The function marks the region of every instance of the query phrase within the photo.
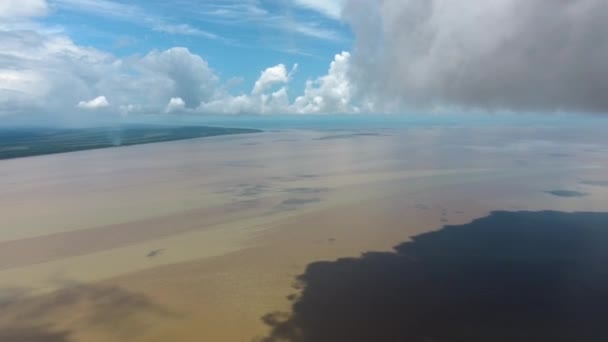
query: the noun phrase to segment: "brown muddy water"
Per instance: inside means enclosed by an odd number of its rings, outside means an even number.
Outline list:
[[[418,128],[342,131],[289,130],[242,136],[220,137],[0,161],[0,341],[366,341],[379,340],[446,341],[451,340],[488,341],[561,340],[593,340],[606,333],[598,330],[593,317],[606,317],[596,303],[608,302],[604,262],[608,242],[601,228],[608,228],[608,163],[608,137],[600,131],[551,127]],[[582,263],[588,283],[556,282],[564,277],[582,279],[571,264],[560,269],[555,263]],[[537,327],[554,325],[573,315],[580,318],[552,334]],[[545,291],[554,284],[565,284],[555,292]],[[553,304],[557,297],[563,299],[558,309]],[[527,311],[525,320],[512,320]],[[528,304],[541,301],[533,311]],[[448,292],[447,282],[457,288]]]

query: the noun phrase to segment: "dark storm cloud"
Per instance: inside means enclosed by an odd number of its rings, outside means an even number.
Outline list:
[[[352,59],[351,77],[366,100],[373,102],[376,109],[394,109],[404,106],[441,106],[465,108],[528,111],[565,111],[608,112],[608,3],[604,0],[501,0],[479,1],[411,0],[385,0],[381,1],[349,0],[342,14],[353,28],[356,38]]]

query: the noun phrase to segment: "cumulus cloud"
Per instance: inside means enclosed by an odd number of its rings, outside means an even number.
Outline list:
[[[263,70],[249,93],[234,94],[229,91],[231,80],[222,81],[202,57],[182,47],[176,47],[165,50],[155,50],[143,55],[136,55],[120,58],[100,50],[78,45],[61,31],[51,31],[37,30],[35,26],[26,26],[13,29],[0,27],[0,115],[23,114],[71,115],[83,111],[104,108],[104,117],[113,113],[117,115],[137,115],[182,112],[193,114],[247,114],[345,112],[353,108],[347,105],[351,98],[351,92],[347,77],[349,54],[345,53],[338,55],[329,70],[329,74],[308,83],[303,96],[290,95],[288,88],[297,69],[297,64],[290,70],[281,64]]]
[[[278,90],[271,93],[265,93],[257,95],[253,95],[243,94],[235,96],[226,94],[211,101],[201,103],[195,112],[206,114],[287,114],[292,112],[286,87],[282,87]]]
[[[379,110],[395,109],[404,106],[454,106],[465,108],[520,110],[608,112],[608,24],[608,3],[604,0],[527,0],[458,1],[440,0],[387,0],[381,1],[349,0],[343,12],[344,19],[349,22],[356,36],[350,74],[360,94]]]
[[[296,112],[301,113],[347,113],[357,111],[352,102],[352,95],[353,91],[349,76],[350,62],[351,56],[349,52],[344,52],[337,54],[331,64],[327,75],[321,77],[314,81],[307,81],[303,95],[296,98],[293,107]]]
[[[185,48],[174,48],[163,51],[153,51],[143,56],[133,56],[121,59],[98,50],[77,45],[68,37],[60,33],[46,33],[33,30],[0,30],[0,114],[37,113],[68,113],[76,109],[90,109],[104,106],[120,114],[145,113],[162,113],[172,97],[181,98],[186,108],[195,108],[202,102],[214,98],[218,87],[218,78],[200,56],[193,54]],[[95,98],[104,93],[105,98]],[[112,99],[112,103],[107,102],[108,98]]]
[[[330,18],[341,16],[352,28],[356,38],[352,52],[343,52],[335,56],[326,75],[310,79],[301,94],[293,94],[292,80],[297,64],[290,71],[283,63],[261,71],[250,92],[238,94],[230,91],[230,80],[222,80],[202,57],[181,46],[124,57],[74,43],[66,33],[27,18],[46,15],[49,6],[45,0],[0,1],[0,115],[27,113],[69,113],[104,107],[104,112],[126,115],[183,112],[194,114],[338,113],[399,111],[407,107],[529,111],[608,112],[608,24],[608,3],[603,0],[504,0],[472,1],[428,0],[337,0],[331,1],[293,0],[298,6],[315,10]],[[63,0],[57,3],[92,6],[98,11],[112,13],[119,7],[132,18],[137,13],[132,6],[109,2]]]
[[[185,102],[179,97],[172,97],[167,105],[165,112],[170,113],[182,111],[185,109]]]
[[[288,82],[291,75],[298,68],[297,64],[294,65],[291,72],[288,74],[287,70],[284,64],[280,64],[273,67],[270,67],[261,72],[259,79],[255,83],[252,94],[257,95],[261,94],[270,87],[277,84],[283,84]]]
[[[3,18],[3,20],[10,19],[14,19],[20,17],[28,17],[41,16],[46,14],[48,10],[48,5],[46,0],[2,0],[0,3],[0,18]]]
[[[88,101],[80,101],[77,106],[80,108],[87,109],[91,109],[91,110],[108,107],[110,105],[108,101],[105,96],[100,96]]]
[[[114,59],[109,55],[96,50],[77,46],[68,38],[62,35],[50,34],[25,29],[13,30],[0,30],[0,114],[24,112],[32,113],[39,111],[59,112],[68,110],[84,99],[90,99],[105,91],[97,91],[90,86],[106,75],[113,74],[116,68],[113,64]]]
[[[170,84],[171,91],[174,97],[178,97],[182,99],[187,108],[195,108],[201,101],[205,101],[212,98],[217,87],[218,78],[211,69],[206,61],[199,56],[190,52],[187,48],[177,47],[162,51],[153,51],[147,55],[134,66],[142,72],[154,78],[165,78]]]
[[[285,114],[294,112],[294,108],[289,101],[289,97],[286,85],[290,82],[292,75],[297,71],[298,65],[294,64],[289,74],[284,64],[280,64],[269,68],[261,72],[250,94],[243,94],[236,96],[228,94],[221,94],[211,101],[202,102],[196,111],[200,113],[231,114]],[[283,85],[277,90],[272,92],[272,86]]]

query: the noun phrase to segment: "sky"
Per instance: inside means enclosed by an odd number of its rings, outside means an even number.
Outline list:
[[[461,1],[439,0],[183,0],[0,0],[0,119],[11,117],[144,117],[148,115],[329,114],[495,112],[500,111],[528,113],[607,113],[608,105],[608,3],[604,0],[482,0]]]

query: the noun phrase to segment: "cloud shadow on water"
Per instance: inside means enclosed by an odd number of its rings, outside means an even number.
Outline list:
[[[567,197],[565,198],[572,197],[583,197],[588,195],[587,193],[579,192],[580,191],[564,190],[549,190],[551,191],[546,191],[546,193],[554,196],[561,197]]]
[[[134,293],[119,287],[99,284],[74,284],[52,293],[39,295],[30,295],[27,290],[13,289],[0,290],[0,342],[64,342],[73,341],[73,334],[82,331],[92,332],[108,341],[123,341],[130,340],[147,330],[150,326],[165,320],[178,318],[176,314],[168,311],[143,294]]]
[[[277,207],[280,211],[289,210],[294,210],[300,207],[318,203],[321,202],[321,198],[290,198],[283,200]]]
[[[14,329],[5,329],[0,331],[0,341],[7,342],[70,342],[69,334],[65,332],[58,332],[49,330],[45,327],[29,327],[25,329],[18,328]]]
[[[367,253],[360,257],[310,264],[305,273],[297,279],[303,290],[299,296],[295,296],[291,313],[270,313],[262,318],[272,329],[265,342],[415,341],[426,342],[460,341],[464,342],[541,341],[608,341],[608,213],[518,212],[500,211],[461,226],[446,226],[440,230],[420,235],[396,247],[394,252]]]

